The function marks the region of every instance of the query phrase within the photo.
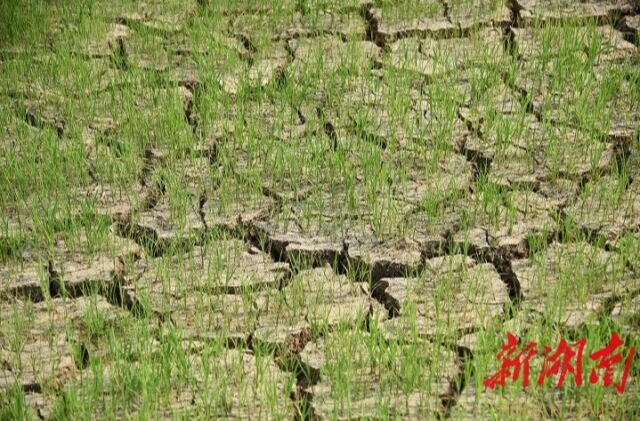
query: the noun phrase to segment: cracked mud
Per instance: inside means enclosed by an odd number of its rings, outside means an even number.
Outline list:
[[[597,408],[590,413],[564,391],[517,388],[504,394],[486,392],[479,377],[497,369],[495,355],[507,330],[523,338],[543,333],[556,339],[614,326],[621,335],[640,335],[640,86],[638,74],[640,5],[627,0],[538,0],[300,1],[270,2],[195,0],[179,2],[97,2],[89,13],[80,7],[52,5],[45,38],[0,46],[0,79],[14,80],[0,85],[0,164],[9,188],[2,188],[0,227],[0,416],[12,395],[20,392],[27,415],[38,420],[78,415],[98,419],[125,417],[232,419],[451,419],[603,417]],[[82,11],[89,16],[72,23],[63,17]],[[627,394],[637,394],[637,380],[632,379]],[[127,389],[145,384],[145,396]]]

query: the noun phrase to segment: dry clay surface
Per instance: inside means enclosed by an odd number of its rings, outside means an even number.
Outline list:
[[[48,144],[67,157],[79,150],[91,178],[70,188],[68,212],[47,211],[55,221],[82,220],[88,207],[107,228],[96,242],[90,226],[68,239],[60,227],[43,247],[31,240],[39,232],[38,203],[9,201],[0,220],[0,248],[19,244],[20,252],[0,264],[0,393],[21,389],[28,413],[36,419],[54,419],[67,390],[81,390],[92,420],[109,413],[124,417],[231,419],[488,419],[514,416],[514,405],[526,412],[526,419],[557,419],[557,395],[539,396],[527,390],[505,395],[484,391],[477,378],[461,382],[469,356],[481,355],[486,331],[503,338],[508,330],[527,336],[522,320],[541,320],[557,332],[576,332],[608,322],[625,335],[640,335],[640,178],[638,49],[640,5],[628,0],[385,1],[302,2],[279,11],[269,2],[182,1],[178,6],[147,0],[139,2],[98,2],[87,27],[53,25],[45,43],[0,48],[0,73],[19,68],[27,56],[34,61],[33,75],[0,86],[0,113],[8,116],[0,132],[0,159],[42,160],[47,150],[26,144]],[[135,152],[136,179],[122,181],[100,175],[105,158],[117,163],[136,134],[127,131],[140,118],[150,142]],[[155,392],[164,397],[150,406],[123,388],[127,378],[142,382],[149,372],[165,373]],[[81,68],[49,78],[36,75],[56,68],[60,50],[68,51]],[[159,357],[169,346],[182,349],[185,360],[165,361]],[[578,64],[577,75],[566,70],[559,56]],[[564,235],[566,223],[582,234],[579,239]],[[564,416],[581,419],[579,401]],[[146,332],[146,343],[135,343],[137,328]],[[214,342],[223,344],[212,352],[201,352]],[[81,106],[80,98],[90,96],[92,107]]]

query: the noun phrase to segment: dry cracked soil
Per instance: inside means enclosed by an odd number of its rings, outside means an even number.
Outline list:
[[[43,31],[0,42],[0,155],[3,179],[0,230],[0,419],[489,419],[631,419],[640,416],[637,386],[640,354],[636,355],[623,396],[589,385],[564,389],[515,386],[503,393],[485,388],[481,381],[500,368],[495,356],[511,331],[524,341],[545,340],[554,347],[561,338],[599,340],[615,329],[631,346],[640,340],[640,130],[639,3],[628,0],[401,0],[283,1],[118,1],[48,2],[40,15]]]

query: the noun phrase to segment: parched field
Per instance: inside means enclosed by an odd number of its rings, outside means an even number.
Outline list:
[[[640,322],[640,3],[629,0],[188,0],[184,1],[28,0],[0,2],[0,420],[189,419],[342,420],[346,419],[629,420],[640,418],[640,351]],[[483,383],[501,369],[498,356],[510,333],[519,339],[518,353],[533,341],[539,354],[530,358],[530,384],[524,384],[524,365],[518,380],[492,390]],[[569,373],[557,388],[564,365],[551,378],[542,378],[545,345],[554,353],[564,339],[571,347],[563,355],[571,367],[579,340],[586,339],[581,369]],[[623,382],[625,363],[631,361],[623,393],[605,384],[606,372],[591,355],[609,344],[613,332],[623,340],[612,375],[614,385]]]

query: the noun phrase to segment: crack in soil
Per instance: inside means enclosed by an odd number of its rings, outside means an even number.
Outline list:
[[[379,33],[378,26],[379,24],[372,12],[373,4],[365,4],[360,10],[359,14],[365,21],[366,28],[365,31],[365,40],[368,41],[373,42],[381,48],[385,49],[384,37],[381,37]]]
[[[468,149],[464,141],[460,147],[460,152],[472,166],[473,171],[471,187],[483,176],[490,172],[492,161],[490,158],[482,156],[481,152]],[[479,127],[474,127],[473,123],[469,120],[465,119],[461,112],[459,110],[457,117],[463,122],[464,122],[470,132],[478,137],[479,139],[484,140],[484,136]]]
[[[58,138],[61,139],[63,138],[65,134],[66,123],[63,119],[56,124],[49,122],[43,120],[37,116],[35,112],[27,107],[22,115],[22,119],[28,124],[33,127],[38,129],[42,129],[48,127],[54,130]]]
[[[457,403],[460,396],[467,385],[467,373],[464,372],[468,362],[470,369],[468,376],[470,379],[475,373],[474,356],[472,350],[466,347],[451,343],[441,342],[440,345],[457,353],[459,374],[457,378],[450,383],[450,391],[445,395],[441,401],[441,410],[438,414],[438,419],[442,420],[450,418],[452,409]]]
[[[520,11],[524,9],[519,5],[517,0],[508,0],[508,6],[506,6],[510,9],[511,13],[511,27],[519,28],[520,24]]]

